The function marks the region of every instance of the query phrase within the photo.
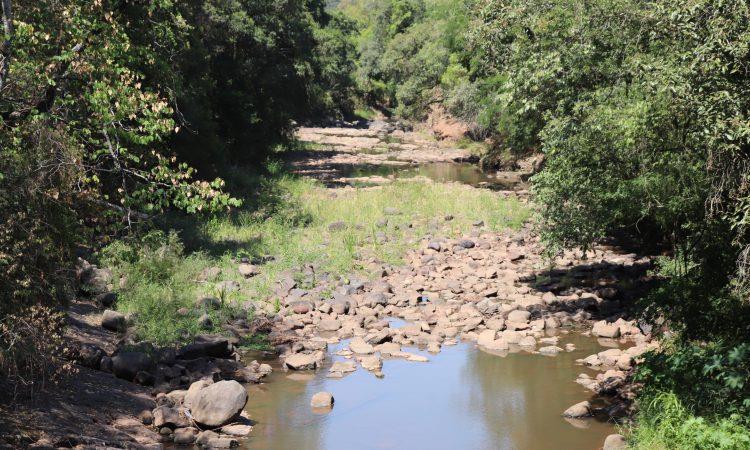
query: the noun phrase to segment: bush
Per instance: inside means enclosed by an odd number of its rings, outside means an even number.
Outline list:
[[[660,393],[647,400],[641,399],[641,409],[638,415],[638,425],[629,436],[630,447],[636,450],[740,450],[750,448],[750,431],[747,420],[738,415],[733,415],[714,421],[710,421],[703,418],[694,416],[678,399],[674,393]]]
[[[44,388],[50,382],[56,382],[74,370],[70,359],[72,352],[68,340],[64,338],[65,315],[43,306],[32,306],[17,313],[7,315],[0,320],[0,377],[7,379],[17,387],[32,394]]]

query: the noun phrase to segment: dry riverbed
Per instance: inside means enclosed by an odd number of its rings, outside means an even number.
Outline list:
[[[411,244],[401,264],[386,263],[366,251],[356,257],[361,270],[346,277],[326,276],[312,264],[274,278],[272,294],[242,306],[256,311],[251,321],[244,312],[221,323],[222,334],[200,336],[192,344],[178,348],[160,348],[132,339],[132,318],[112,310],[113,287],[126,281],[114,279],[111,271],[80,261],[79,278],[93,298],[75,303],[70,311],[70,339],[77,351],[81,376],[58,390],[66,394],[43,396],[32,401],[16,400],[27,415],[7,413],[5,448],[103,447],[156,448],[174,444],[221,448],[243,445],[249,448],[285,448],[279,437],[288,431],[272,427],[274,415],[299,414],[285,410],[285,379],[304,384],[293,389],[317,389],[304,396],[308,413],[320,418],[355,405],[376,429],[379,415],[389,410],[369,410],[361,397],[341,398],[335,383],[372,393],[398,391],[404,396],[429,384],[404,374],[426,376],[455,373],[455,363],[469,357],[487,367],[480,383],[499,387],[517,365],[524,371],[553,370],[570,378],[564,387],[552,383],[541,408],[546,422],[569,445],[588,445],[593,441],[566,434],[566,430],[590,428],[596,440],[615,430],[612,424],[628,415],[634,395],[628,376],[642,354],[655,346],[647,330],[628,318],[628,310],[651,265],[651,259],[605,246],[596,247],[585,259],[580,251],[566,251],[550,263],[530,223],[515,231],[491,226],[480,219],[467,226],[448,213],[428,218],[428,227],[411,221],[407,205],[386,205],[375,222],[355,225],[373,231],[367,242],[386,246],[391,236],[405,235]],[[348,165],[408,165],[416,163],[448,163],[468,159],[470,154],[447,143],[436,144],[414,133],[381,124],[369,129],[300,129],[299,137],[321,148],[291,155],[291,164],[299,172],[328,182],[332,199],[356,185],[342,170]],[[205,267],[194,283],[221,286],[221,293],[241,290],[244,282],[263,276],[264,265],[236,259],[232,270],[240,279],[223,279],[221,267]],[[250,336],[266,335],[273,352],[249,353],[242,348]],[[334,222],[326,225],[328,240],[344,239],[350,223]],[[199,296],[194,310],[208,312],[223,305],[219,298]],[[392,433],[379,429],[384,448],[401,448],[396,426]],[[363,428],[350,440],[314,448],[350,448],[371,429]],[[536,448],[548,441],[516,438],[506,448]],[[508,395],[506,390],[481,388],[479,398]],[[497,196],[526,198],[522,184]],[[606,449],[621,448],[622,438],[616,435],[607,437]],[[261,404],[262,392],[272,392],[277,403]],[[439,403],[413,403],[428,408],[453,407]],[[447,438],[431,443],[432,448],[446,448]],[[526,163],[527,173],[512,175],[520,181],[530,173],[532,164]],[[91,390],[79,385],[87,379],[98,387]],[[384,402],[393,410],[409,403]],[[519,423],[502,432],[525,429]],[[211,321],[207,312],[198,321]],[[461,434],[457,431],[449,435],[460,440]],[[412,429],[415,437],[426,430]],[[498,424],[489,435],[503,428]]]

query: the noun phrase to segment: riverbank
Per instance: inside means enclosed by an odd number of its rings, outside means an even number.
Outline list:
[[[206,387],[205,377],[257,384],[270,372],[253,361],[236,362],[248,350],[265,349],[279,353],[284,370],[326,369],[328,377],[342,378],[357,370],[387,377],[387,361],[396,359],[413,364],[425,364],[445,347],[464,342],[500,358],[519,352],[553,358],[575,350],[565,336],[573,327],[585,332],[596,319],[603,319],[596,331],[612,349],[578,357],[587,368],[577,381],[607,402],[586,403],[566,414],[577,419],[594,416],[606,422],[626,415],[632,397],[621,389],[636,358],[647,346],[649,336],[626,319],[632,286],[650,265],[649,260],[608,247],[596,247],[593,259],[583,259],[581,252],[567,252],[557,259],[552,270],[528,221],[531,210],[524,195],[420,178],[359,187],[348,185],[336,187],[306,178],[279,176],[259,184],[264,209],[249,209],[202,224],[173,220],[183,239],[157,234],[140,241],[116,243],[101,254],[102,269],[81,263],[81,276],[96,306],[76,321],[99,333],[105,325],[104,339],[84,343],[97,361],[81,361],[109,379],[125,378],[147,386],[154,406],[127,414],[127,423],[139,430],[126,440],[135,446],[199,439],[199,429],[189,420],[185,394],[194,383],[196,392]],[[61,442],[50,427],[25,430],[39,442]],[[252,408],[236,424],[252,441]],[[124,436],[100,432],[108,445],[122,444]],[[198,338],[200,347],[174,347],[175,342],[188,343]],[[406,322],[400,326],[390,326],[393,317]],[[327,352],[327,346],[339,345],[334,356]],[[119,361],[137,366],[125,371]],[[61,425],[62,438],[72,431]],[[328,366],[332,357],[344,359]],[[174,418],[165,420],[165,408]]]

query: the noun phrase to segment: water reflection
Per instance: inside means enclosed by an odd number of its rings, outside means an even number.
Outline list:
[[[469,344],[446,348],[438,355],[423,354],[431,359],[429,363],[417,363],[400,360],[385,360],[383,370],[386,378],[378,379],[362,369],[342,379],[326,379],[326,370],[317,372],[309,381],[297,379],[277,370],[266,385],[250,386],[250,400],[247,410],[257,423],[250,439],[245,442],[244,449],[506,449],[533,450],[556,449],[598,449],[612,428],[609,424],[587,421],[588,429],[579,429],[566,422],[560,415],[565,408],[588,397],[587,392],[573,381],[584,369],[573,362],[600,348],[594,339],[572,336],[563,338],[561,343],[574,342],[579,350],[554,357],[512,353],[503,358],[479,351]],[[322,390],[333,392],[336,404],[330,414],[315,415],[308,404],[312,395]]]

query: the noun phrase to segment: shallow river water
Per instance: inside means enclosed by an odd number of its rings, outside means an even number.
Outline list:
[[[615,432],[614,425],[593,419],[569,421],[561,417],[561,412],[573,404],[590,398],[590,393],[573,381],[580,372],[595,373],[574,362],[602,349],[595,339],[571,333],[561,335],[559,347],[571,341],[578,348],[571,353],[562,352],[555,357],[520,352],[499,356],[482,352],[472,342],[444,348],[438,355],[407,349],[429,357],[427,364],[397,359],[385,360],[383,366],[384,378],[379,379],[362,368],[342,379],[327,379],[327,367],[314,373],[285,372],[272,360],[275,370],[265,384],[248,386],[250,400],[246,409],[255,424],[252,434],[243,444],[244,449],[435,449],[594,450],[600,448],[606,435]],[[336,400],[333,409],[323,414],[313,412],[309,404],[312,395],[320,391],[330,391]],[[345,344],[329,347],[328,365],[344,358],[332,354]]]

